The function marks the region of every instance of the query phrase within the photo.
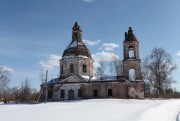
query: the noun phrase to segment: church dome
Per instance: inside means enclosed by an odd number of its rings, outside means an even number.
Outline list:
[[[82,37],[82,31],[80,27],[76,21],[75,24],[73,28],[71,29],[73,30],[72,33],[72,40],[70,44],[68,45],[64,51],[62,58],[67,58],[76,57],[91,58],[91,55],[88,49],[84,43],[83,44]]]
[[[90,58],[89,57],[91,58],[91,55],[88,49],[84,43],[83,42],[79,42],[75,40],[71,42],[64,51],[63,56],[61,57],[65,58],[78,57]]]

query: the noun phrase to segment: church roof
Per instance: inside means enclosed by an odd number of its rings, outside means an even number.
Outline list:
[[[72,39],[71,43],[68,45],[64,51],[62,58],[65,58],[78,57],[91,58],[91,56],[90,52],[84,43],[83,44],[82,37],[82,31],[80,27],[76,21],[75,24],[73,28],[72,27],[73,32]]]
[[[76,75],[73,75],[69,76],[68,76],[64,78],[59,77],[61,78],[57,78],[51,79],[52,80],[48,81],[48,85],[52,85],[56,84],[60,83],[58,84],[71,83],[96,83],[96,82],[100,83],[113,82],[117,82],[122,81],[120,82],[126,81],[126,79],[122,77],[117,78],[116,76],[106,76],[102,78],[101,79],[97,77],[92,77],[90,80],[89,76],[81,75],[83,76]],[[65,79],[67,81],[68,79],[69,78],[70,78],[72,77],[73,79],[74,77],[77,82],[74,82],[72,79],[69,79],[70,81],[71,82],[64,82]],[[80,81],[77,81],[78,80]]]
[[[73,40],[66,48],[64,51],[63,56],[61,57],[65,58],[78,57],[90,58],[89,57],[91,58],[91,55],[88,49],[84,43],[83,42],[79,42],[75,40]]]

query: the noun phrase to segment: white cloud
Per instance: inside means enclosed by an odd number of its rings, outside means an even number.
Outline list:
[[[44,68],[53,69],[54,68],[58,68],[59,66],[59,61],[61,58],[62,57],[57,55],[51,54],[48,59],[47,61],[40,61],[39,64]]]
[[[115,43],[105,43],[104,42],[103,47],[99,48],[105,50],[106,51],[110,51],[114,50],[114,49],[119,47],[119,45]]]
[[[83,42],[88,45],[91,46],[97,45],[98,44],[102,41],[100,40],[98,40],[92,41],[84,39]]]
[[[12,68],[7,66],[0,66],[0,69],[2,67],[3,69],[4,70],[8,70],[6,71],[13,72],[14,70]]]
[[[94,2],[96,0],[82,0],[85,2]]]
[[[102,51],[103,52],[98,52],[94,54],[92,54],[92,56],[95,62],[94,63],[94,67],[98,67],[99,66],[99,62],[102,61],[109,61],[107,62],[111,61],[113,56],[118,57],[120,57],[114,53],[110,52],[106,52]]]
[[[180,56],[180,52],[179,50],[176,54],[176,56]]]

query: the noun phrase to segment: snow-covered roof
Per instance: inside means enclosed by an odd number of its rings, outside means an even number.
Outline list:
[[[99,78],[94,76],[90,79],[90,77],[86,75],[82,75],[80,76],[74,75],[76,76],[80,78],[82,78],[80,79],[86,83],[87,81],[88,83],[91,82],[104,82],[108,81],[106,82],[114,81],[125,80],[125,78],[118,78],[115,76],[104,76],[103,78]],[[65,78],[53,78],[55,79],[50,79],[52,80],[48,81],[48,85],[53,85],[58,83],[65,79]],[[67,78],[69,77],[65,77]]]
[[[71,47],[77,47],[77,41],[73,41],[69,46],[68,48]]]
[[[89,78],[91,82],[96,81],[111,81],[120,80],[115,76],[105,76],[101,78],[97,77],[95,77],[95,76],[90,79],[90,77],[86,75],[81,75],[81,76],[85,81],[89,81]],[[123,79],[122,77],[121,79]]]
[[[80,45],[84,45],[84,43],[80,41],[74,40],[66,47],[65,51],[66,50],[70,48],[75,48]]]
[[[55,79],[52,79],[46,83],[48,83],[48,85],[50,85],[54,84],[58,82],[58,78],[53,78]]]
[[[70,58],[77,57],[86,58],[90,57],[91,59],[91,55],[88,49],[85,44],[81,41],[76,40],[72,40],[70,44],[68,45],[64,51],[63,56],[63,58]]]

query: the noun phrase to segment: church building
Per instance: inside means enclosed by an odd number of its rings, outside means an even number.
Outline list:
[[[47,82],[47,96],[49,101],[73,100],[84,99],[89,99],[110,98],[133,99],[144,99],[144,82],[142,78],[141,69],[141,61],[139,57],[139,42],[134,35],[131,27],[130,26],[128,32],[125,32],[125,38],[123,42],[123,75],[119,77],[113,76],[107,76],[102,79],[94,77],[94,69],[93,65],[94,61],[92,57],[90,52],[82,40],[82,31],[80,27],[76,21],[72,29],[72,40],[68,46],[66,47],[60,60],[60,76]],[[46,83],[41,85],[42,94],[41,99],[45,98],[45,87]],[[134,73],[133,78],[129,73]]]

